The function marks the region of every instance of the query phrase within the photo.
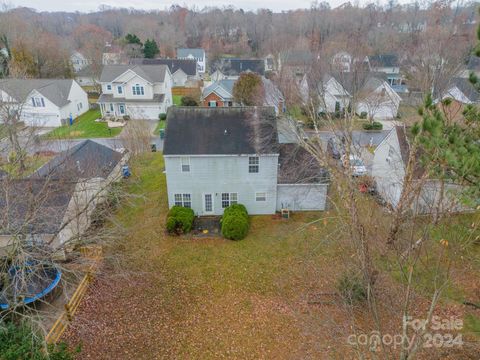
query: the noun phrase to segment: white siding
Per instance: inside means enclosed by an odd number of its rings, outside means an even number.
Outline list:
[[[378,191],[384,200],[389,203],[394,207],[396,207],[400,198],[403,185],[403,181],[405,174],[404,165],[402,159],[398,140],[395,129],[393,129],[379,146],[375,150],[372,171],[372,175],[376,182]]]
[[[279,184],[277,190],[277,203],[276,207],[277,211],[284,209],[288,209],[292,211],[296,211],[325,210],[326,204],[328,185],[326,184]]]
[[[72,86],[68,95],[68,100],[71,102],[60,109],[60,115],[62,119],[68,119],[71,113],[73,119],[81,115],[89,110],[88,96],[87,94],[76,81],[72,81]]]
[[[216,156],[190,156],[190,172],[181,172],[181,157],[165,155],[169,207],[174,206],[174,194],[189,193],[192,197],[192,207],[197,215],[205,215],[203,208],[203,194],[208,193],[213,194],[214,214],[219,215],[223,214],[223,209],[221,203],[221,193],[238,193],[238,202],[245,205],[250,214],[275,214],[277,194],[277,173],[278,155],[259,156],[259,173],[249,173],[248,155]],[[267,198],[266,202],[256,202],[255,192],[266,192]]]

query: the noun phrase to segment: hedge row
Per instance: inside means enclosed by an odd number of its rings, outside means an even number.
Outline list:
[[[378,122],[374,122],[372,123],[367,123],[363,124],[364,131],[365,130],[382,130],[383,126],[382,123]]]
[[[168,233],[173,234],[184,234],[190,232],[193,226],[194,216],[194,212],[192,209],[178,206],[173,206],[169,211],[167,215],[166,226]]]
[[[248,233],[249,229],[249,220],[248,213],[244,205],[240,204],[233,204],[224,210],[221,227],[222,235],[226,238],[233,240],[240,240],[246,237]]]

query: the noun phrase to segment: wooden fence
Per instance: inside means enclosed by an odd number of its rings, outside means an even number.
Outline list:
[[[80,249],[80,253],[84,257],[92,262],[77,288],[68,302],[64,306],[64,310],[52,327],[46,337],[46,342],[49,344],[57,343],[72,320],[84,296],[88,289],[89,285],[93,282],[96,271],[102,258],[102,249],[98,245],[93,247],[85,247]]]
[[[172,95],[175,96],[188,96],[192,97],[196,99],[200,98],[200,88],[198,87],[172,87]]]

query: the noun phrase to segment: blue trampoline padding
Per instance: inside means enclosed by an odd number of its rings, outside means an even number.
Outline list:
[[[41,292],[36,294],[32,297],[26,298],[24,299],[23,304],[28,304],[33,302],[41,298],[46,295],[50,292],[57,286],[61,279],[62,273],[57,267],[56,270],[56,275],[52,282]],[[9,304],[7,303],[1,303],[0,305],[0,309],[5,310],[9,308]]]

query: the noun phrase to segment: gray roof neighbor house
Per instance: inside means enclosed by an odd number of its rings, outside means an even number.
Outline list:
[[[217,71],[217,70],[228,76],[237,76],[244,72],[252,72],[256,73],[260,75],[264,75],[265,71],[265,61],[262,59],[250,59],[228,58],[223,58],[211,64],[211,72]]]
[[[210,85],[204,89],[202,93],[204,98],[210,94],[210,93],[214,92],[220,97],[224,99],[232,99],[233,97],[233,90],[236,80],[227,79],[223,79],[215,82]]]
[[[39,92],[53,103],[59,107],[62,107],[70,102],[68,96],[74,80],[70,79],[4,79],[0,81],[0,88],[17,101],[24,101],[30,93],[34,90]]]
[[[163,82],[165,78],[165,74],[168,67],[165,65],[141,65],[132,64],[128,65],[105,65],[102,71],[100,78],[100,82],[111,82],[113,81],[128,70],[134,71],[137,75],[141,77],[147,81],[152,83],[159,82]]]
[[[204,49],[200,48],[178,48],[177,51],[177,58],[185,58],[191,55],[195,58],[202,58],[205,56],[205,52]]]
[[[173,74],[180,69],[186,74],[190,76],[193,76],[197,74],[197,65],[195,60],[191,59],[163,59],[157,58],[159,59],[133,59],[129,62],[132,64],[143,65],[167,65],[172,75]]]

